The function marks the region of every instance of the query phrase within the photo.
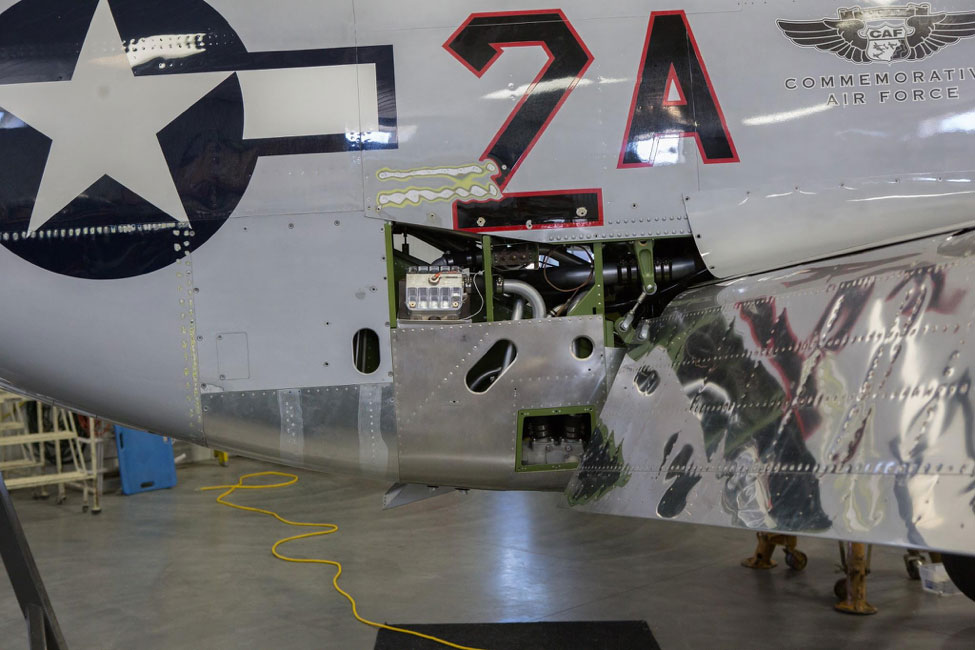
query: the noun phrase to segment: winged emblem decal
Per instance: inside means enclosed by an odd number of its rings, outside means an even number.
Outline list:
[[[975,37],[975,13],[932,13],[931,3],[885,7],[840,9],[836,18],[832,17],[809,21],[778,20],[777,24],[787,37],[800,47],[818,48],[858,64],[881,62],[919,61],[962,39]]]

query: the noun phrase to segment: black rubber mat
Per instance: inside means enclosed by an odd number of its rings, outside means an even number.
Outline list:
[[[494,650],[661,650],[645,621],[599,621],[587,622],[506,623],[428,625],[395,624],[396,626],[439,637],[456,644]],[[374,650],[444,650],[445,646],[421,638],[385,630],[379,630]]]

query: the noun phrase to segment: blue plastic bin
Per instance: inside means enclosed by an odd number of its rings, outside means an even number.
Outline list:
[[[150,434],[142,431],[114,426],[123,494],[129,495],[147,491],[174,487],[177,483],[172,439]]]

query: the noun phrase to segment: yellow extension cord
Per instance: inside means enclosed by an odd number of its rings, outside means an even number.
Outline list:
[[[342,573],[342,565],[337,561],[315,558],[300,558],[290,557],[279,553],[277,549],[284,544],[297,540],[332,534],[340,530],[337,525],[329,523],[295,522],[284,518],[270,510],[236,504],[225,500],[238,489],[248,489],[257,490],[283,488],[298,483],[298,475],[272,471],[265,471],[241,475],[237,483],[232,485],[221,485],[202,487],[200,491],[219,490],[226,490],[215,499],[219,504],[240,510],[268,515],[287,525],[299,527],[316,527],[324,530],[286,537],[278,540],[272,545],[271,551],[275,558],[288,562],[332,565],[337,569],[332,580],[333,588],[350,602],[353,616],[361,623],[372,627],[410,635],[432,641],[459,650],[482,650],[452,643],[443,639],[410,630],[368,620],[358,614],[356,600],[339,586],[338,580]],[[287,478],[287,481],[269,484],[245,485],[245,479],[272,476]]]

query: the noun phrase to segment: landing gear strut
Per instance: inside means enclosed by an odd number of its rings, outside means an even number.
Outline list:
[[[834,593],[839,600],[834,606],[836,610],[845,613],[857,615],[873,615],[878,610],[866,601],[866,577],[870,571],[870,563],[872,548],[868,545],[856,542],[839,542],[842,567],[847,576],[835,584]]]
[[[742,561],[742,566],[754,569],[770,569],[778,565],[772,558],[777,545],[783,547],[787,566],[793,570],[800,571],[804,569],[808,562],[807,556],[796,548],[797,544],[797,536],[779,534],[757,533],[758,545],[753,556]]]

